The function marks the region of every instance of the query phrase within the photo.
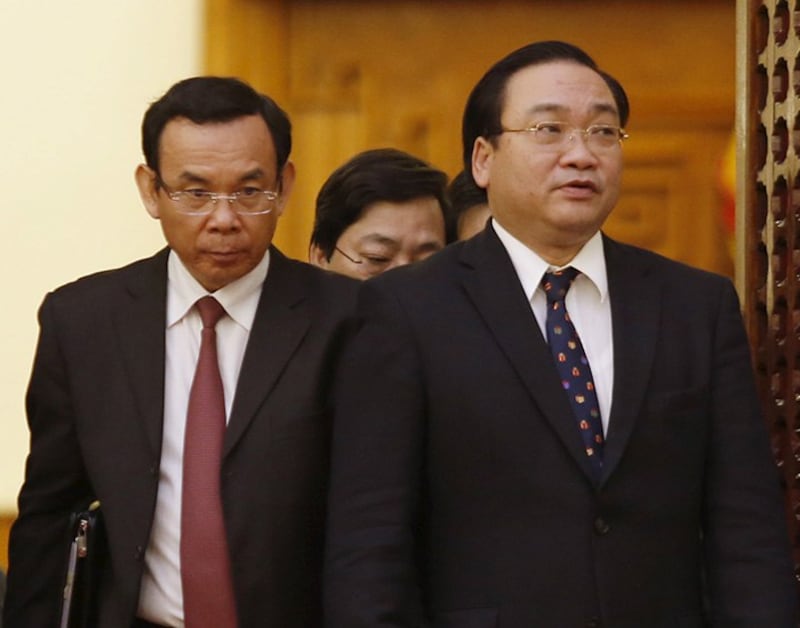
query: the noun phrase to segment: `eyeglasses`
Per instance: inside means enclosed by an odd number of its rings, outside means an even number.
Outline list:
[[[176,204],[176,210],[183,214],[195,216],[204,216],[213,212],[219,200],[228,201],[233,210],[240,215],[257,215],[268,214],[275,208],[270,205],[280,197],[277,192],[252,186],[248,186],[229,194],[218,193],[196,188],[177,190],[172,189],[165,184],[161,178],[157,177],[158,185],[163,188],[168,197]]]
[[[566,145],[577,134],[582,135],[587,145],[590,149],[599,151],[608,150],[620,145],[623,140],[629,137],[623,128],[614,125],[598,124],[591,125],[584,129],[574,127],[565,122],[540,122],[525,128],[513,129],[501,129],[499,133],[525,133],[529,135],[536,145],[553,150],[563,149]]]
[[[347,253],[337,246],[333,248],[349,261],[354,264],[358,265],[363,270],[365,275],[370,276],[378,275],[387,269],[393,259],[386,257],[375,257],[371,256],[355,257]]]

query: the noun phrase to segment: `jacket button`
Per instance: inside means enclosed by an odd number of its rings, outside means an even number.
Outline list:
[[[597,517],[594,522],[594,529],[596,534],[600,535],[604,535],[611,531],[611,527],[606,520],[601,517]]]
[[[587,621],[585,626],[587,627],[585,628],[601,628],[601,624],[599,618],[594,617]]]
[[[136,547],[135,554],[135,558],[137,561],[141,561],[143,559],[145,551],[143,546],[140,545]]]

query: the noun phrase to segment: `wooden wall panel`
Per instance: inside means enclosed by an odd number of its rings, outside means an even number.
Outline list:
[[[281,104],[285,102],[288,90],[288,74],[284,63],[290,43],[289,14],[288,10],[289,0],[207,0],[205,4],[205,68],[207,73],[224,76],[235,75],[245,79],[257,89],[269,94]]]
[[[8,553],[7,551],[10,528],[16,516],[16,513],[12,514],[6,514],[0,515],[0,548],[3,548],[0,552],[0,567],[4,572],[7,570],[8,562]]]
[[[625,164],[623,192],[617,206],[607,221],[605,231],[621,240],[634,243],[676,259],[733,276],[733,261],[720,218],[721,198],[714,178],[719,170],[719,156],[724,153],[731,129],[709,129],[685,124],[667,125],[657,129],[642,129],[637,132],[637,139],[625,145]],[[704,150],[696,150],[701,144]]]
[[[238,74],[260,86],[274,82],[287,87],[273,92],[292,115],[297,143],[298,186],[275,239],[289,255],[305,259],[316,191],[333,168],[359,150],[390,145],[413,152],[453,175],[461,164],[460,121],[467,93],[489,65],[513,49],[535,39],[564,39],[581,45],[624,83],[632,101],[631,139],[625,146],[627,167],[621,203],[606,226],[609,234],[699,266],[731,274],[732,265],[720,218],[720,199],[717,193],[718,164],[734,125],[735,5],[727,0],[652,2],[625,0],[494,2],[470,0],[428,2],[400,0],[381,2],[310,0],[275,2],[264,0],[209,0],[208,70],[218,73]],[[263,37],[280,43],[267,47],[257,42],[257,19],[263,19]],[[250,55],[258,53],[256,65]]]
[[[293,158],[298,165],[297,178],[291,202],[279,223],[280,232],[277,243],[280,248],[295,258],[306,260],[309,236],[312,230],[316,195],[321,184],[332,171],[365,145],[364,130],[360,112],[346,109],[338,110],[301,109],[293,115]]]

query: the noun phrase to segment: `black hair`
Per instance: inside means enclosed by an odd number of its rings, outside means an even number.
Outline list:
[[[446,225],[448,224],[449,204],[446,191],[447,175],[419,158],[402,151],[390,148],[381,148],[361,152],[335,170],[322,185],[316,200],[315,220],[310,243],[320,248],[328,260],[332,256],[339,238],[348,227],[358,220],[365,208],[374,203],[382,201],[402,202],[424,197],[434,197],[441,207]],[[449,243],[454,237],[454,233],[448,233],[446,238]]]
[[[506,87],[509,79],[520,70],[532,66],[555,61],[571,61],[587,67],[598,73],[610,89],[618,110],[621,125],[625,127],[629,114],[629,101],[622,85],[613,77],[600,69],[592,58],[580,48],[565,42],[552,40],[532,43],[512,52],[492,66],[477,83],[469,95],[464,112],[462,124],[463,157],[464,169],[471,180],[472,154],[475,141],[480,136],[492,141],[501,131],[501,117],[505,101]]]
[[[147,165],[159,175],[159,142],[165,126],[173,119],[183,117],[197,124],[230,121],[244,116],[259,115],[263,118],[269,130],[275,147],[278,173],[282,171],[291,151],[291,125],[288,115],[269,97],[254,90],[251,86],[237,78],[202,76],[183,80],[175,84],[160,98],[151,104],[144,116],[142,126],[142,148]]]
[[[476,185],[470,176],[467,175],[466,171],[462,170],[452,179],[448,187],[448,194],[453,218],[457,221],[459,216],[467,210],[477,205],[487,204],[488,202],[486,190]]]

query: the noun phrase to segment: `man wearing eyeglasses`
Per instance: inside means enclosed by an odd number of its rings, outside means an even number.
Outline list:
[[[619,197],[629,104],[623,88],[580,49],[562,42],[536,42],[513,52],[490,68],[470,94],[463,119],[464,165],[479,186],[486,189],[492,218],[484,232],[416,265],[362,284],[359,305],[365,321],[345,352],[337,378],[325,577],[326,628],[417,627],[457,628],[601,627],[610,628],[795,627],[796,594],[778,479],[761,415],[736,293],[730,281],[607,238],[600,229]]]
[[[136,179],[147,213],[160,221],[169,248],[124,268],[83,278],[48,295],[40,310],[41,333],[27,399],[31,449],[10,542],[10,567],[5,612],[5,628],[58,627],[67,561],[67,524],[70,513],[99,499],[107,541],[99,548],[101,569],[88,626],[104,628],[184,627],[188,628],[321,627],[320,588],[324,507],[327,481],[329,417],[327,394],[332,365],[349,324],[357,283],[286,258],[270,243],[294,182],[290,120],[274,101],[234,78],[199,77],[179,82],[146,111],[142,128],[145,162],[136,169]]]
[[[312,264],[358,279],[368,279],[390,269],[425,259],[445,246],[449,238],[447,222],[448,201],[446,193],[447,177],[445,173],[432,167],[424,161],[403,151],[389,148],[380,148],[359,153],[334,171],[321,187],[316,203],[315,221],[310,243],[309,258]]]

